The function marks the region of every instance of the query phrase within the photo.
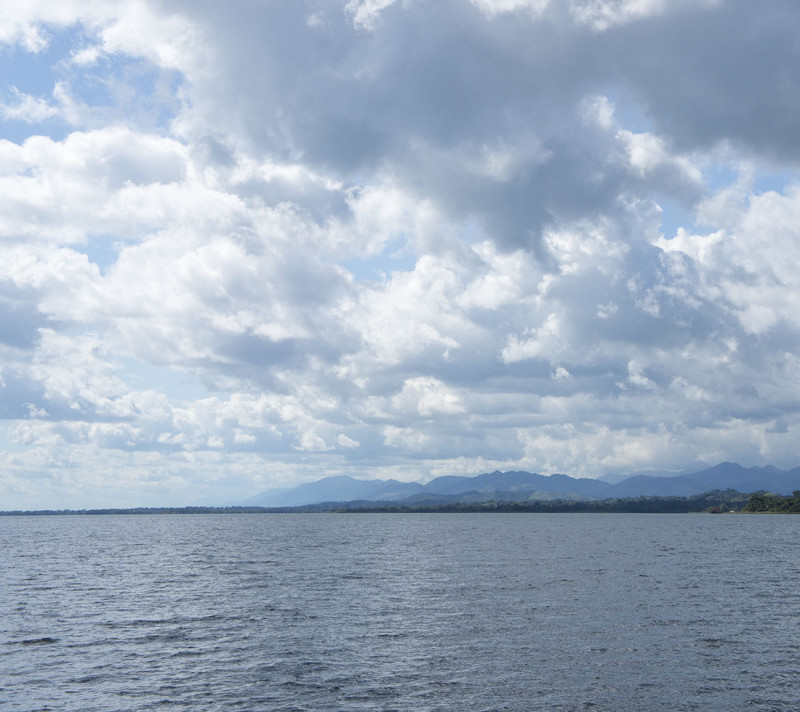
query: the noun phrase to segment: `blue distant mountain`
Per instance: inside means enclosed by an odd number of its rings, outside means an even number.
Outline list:
[[[405,483],[394,480],[360,480],[347,476],[332,476],[313,482],[300,485],[294,489],[275,492],[268,490],[247,500],[243,504],[250,506],[266,506],[270,507],[299,506],[334,501],[340,502],[357,500],[378,501],[398,501],[423,491],[424,486],[418,483]]]
[[[575,478],[561,474],[544,475],[520,471],[503,472],[496,471],[472,477],[456,476],[445,476],[437,478],[425,484],[423,492],[433,494],[460,494],[468,492],[476,492],[489,495],[501,492],[505,493],[534,492],[571,494],[577,497],[602,497],[610,485],[595,479]]]
[[[688,496],[718,489],[732,489],[746,493],[763,490],[781,494],[789,494],[800,488],[800,467],[785,471],[771,466],[746,468],[738,464],[726,462],[698,472],[675,476],[636,475],[612,484],[598,479],[576,478],[561,474],[544,475],[520,471],[486,473],[476,476],[445,476],[436,478],[426,484],[401,482],[394,480],[361,480],[346,476],[335,476],[304,484],[290,490],[264,492],[242,503],[251,506],[286,507],[333,502],[369,501],[405,503],[419,505],[451,502],[506,501],[525,501],[561,499],[585,500],[647,496]]]
[[[739,464],[727,462],[699,472],[673,477],[656,477],[638,476],[632,477],[612,486],[613,497],[629,497],[647,495],[670,496],[687,496],[717,489],[733,489],[746,493],[762,490],[773,492],[777,494],[790,494],[795,490],[800,488],[800,467],[785,471],[770,466],[745,468]]]

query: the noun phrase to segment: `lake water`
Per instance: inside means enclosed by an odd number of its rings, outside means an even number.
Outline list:
[[[81,712],[129,710],[254,711],[573,711],[798,710],[800,687],[800,516],[523,514],[193,515],[0,517],[0,708],[3,712],[52,710]]]

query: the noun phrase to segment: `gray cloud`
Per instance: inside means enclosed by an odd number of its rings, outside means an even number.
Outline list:
[[[794,29],[800,21],[800,8],[793,2],[771,2],[757,5],[743,0],[729,0],[707,7],[686,7],[664,16],[625,26],[609,34],[607,52],[617,60],[617,70],[642,104],[647,116],[658,132],[680,150],[706,150],[721,141],[730,141],[751,155],[764,155],[773,160],[796,162],[800,145],[791,117],[797,115],[800,105],[796,82],[800,59]]]
[[[408,479],[502,468],[593,474],[728,459],[793,466],[800,415],[798,371],[800,194],[791,183],[760,195],[753,186],[777,169],[797,181],[796,44],[797,10],[792,2],[522,3],[514,11],[489,1],[439,0],[367,5],[326,0],[220,3],[166,0],[112,10],[65,4],[51,31],[79,27],[61,70],[77,81],[57,111],[73,108],[66,138],[35,136],[23,144],[1,141],[0,296],[3,409],[11,450],[0,452],[0,487],[23,493],[30,473],[56,468],[49,497],[67,496],[58,483],[71,482],[109,503],[116,483],[94,472],[116,472],[136,502],[184,501],[198,492],[217,493],[219,471],[234,494],[340,472]],[[104,74],[114,82],[119,107],[93,106],[83,78]],[[16,111],[43,133],[48,97],[22,97]],[[151,115],[124,112],[139,99],[175,112],[156,128]],[[20,11],[14,26],[54,20],[45,7]],[[374,278],[359,277],[352,265],[360,259],[377,268]],[[101,271],[89,257],[108,244]],[[129,61],[141,68],[147,82],[124,70]],[[10,30],[5,43],[32,35]]]

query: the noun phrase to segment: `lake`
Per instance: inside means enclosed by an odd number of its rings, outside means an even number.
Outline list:
[[[365,710],[429,712],[601,710],[620,712],[707,710],[797,710],[800,693],[800,516],[750,515],[511,514],[256,514],[252,515],[125,515],[0,517],[0,707],[4,712],[154,710],[334,711]]]

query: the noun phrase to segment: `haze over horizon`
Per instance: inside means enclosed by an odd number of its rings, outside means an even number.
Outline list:
[[[800,464],[800,174],[799,3],[787,0],[285,0],[221,3],[198,0],[41,1],[0,6],[0,196],[0,510],[215,504],[336,474],[407,481],[508,470],[588,476],[649,470],[687,470],[724,461],[789,469]]]

